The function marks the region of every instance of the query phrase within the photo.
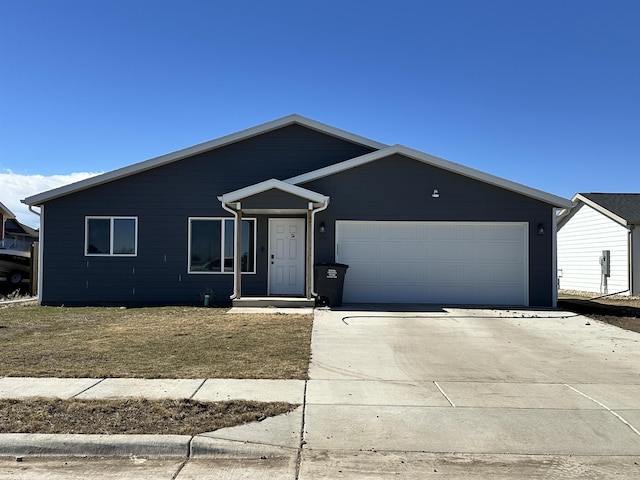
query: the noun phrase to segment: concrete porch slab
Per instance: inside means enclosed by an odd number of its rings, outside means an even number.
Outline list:
[[[268,296],[264,297],[243,297],[239,299],[234,299],[232,302],[233,307],[270,307],[293,308],[313,308],[315,305],[315,299],[311,299],[296,297],[283,297]]]

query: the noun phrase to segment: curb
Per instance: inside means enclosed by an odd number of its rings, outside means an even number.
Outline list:
[[[257,459],[287,457],[297,454],[297,448],[293,448],[282,446],[221,439],[200,435],[193,438],[190,451],[190,457],[240,458],[243,459]]]
[[[186,435],[151,435],[135,434],[127,435],[61,434],[0,433],[0,456],[145,456],[190,458],[201,457],[254,459],[292,456],[298,450],[288,447],[214,438],[202,435],[193,437]]]
[[[189,453],[189,447],[192,437],[185,435],[124,435],[48,434],[10,433],[0,435],[0,455],[33,455],[37,456],[52,455],[63,456],[68,455],[77,456],[118,456],[141,455],[188,457]]]

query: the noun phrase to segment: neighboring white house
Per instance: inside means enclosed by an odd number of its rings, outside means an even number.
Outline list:
[[[618,293],[628,295],[640,295],[640,193],[578,193],[572,198],[574,206],[558,217],[557,254],[559,288],[565,290],[574,290],[604,294]]]

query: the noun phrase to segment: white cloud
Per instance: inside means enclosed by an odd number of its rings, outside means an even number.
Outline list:
[[[39,217],[28,210],[27,206],[20,202],[24,198],[97,175],[97,173],[81,172],[73,173],[66,175],[53,175],[51,176],[18,174],[6,169],[4,172],[0,172],[0,202],[6,206],[16,217],[18,221],[34,228],[39,228]]]

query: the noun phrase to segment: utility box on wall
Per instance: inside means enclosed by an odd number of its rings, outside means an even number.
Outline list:
[[[603,250],[600,259],[601,270],[601,274],[608,277],[610,276],[610,250]]]

